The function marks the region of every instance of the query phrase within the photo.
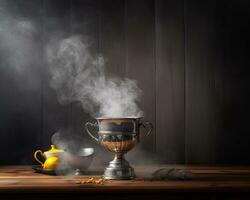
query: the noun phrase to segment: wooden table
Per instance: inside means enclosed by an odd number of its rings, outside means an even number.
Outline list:
[[[250,167],[244,166],[169,166],[141,166],[135,167],[139,179],[128,181],[106,181],[103,185],[91,184],[79,184],[79,181],[84,180],[90,177],[98,177],[101,171],[97,168],[87,173],[95,175],[86,175],[77,177],[65,176],[53,176],[34,173],[30,166],[5,166],[0,168],[0,198],[1,200],[5,197],[9,199],[14,199],[22,197],[26,199],[70,199],[76,198],[77,199],[99,199],[105,197],[105,199],[131,199],[136,196],[137,198],[150,199],[154,198],[161,199],[183,199],[215,199],[219,198],[226,199],[250,199]],[[193,172],[193,179],[189,180],[145,181],[142,177],[147,176],[157,169],[164,167],[184,168]]]

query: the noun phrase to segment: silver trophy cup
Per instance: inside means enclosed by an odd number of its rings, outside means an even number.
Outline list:
[[[97,122],[93,123],[87,122],[85,125],[87,131],[90,136],[99,143],[106,149],[114,153],[115,155],[114,159],[109,163],[104,172],[103,177],[105,179],[114,179],[118,180],[131,179],[135,178],[134,169],[130,166],[128,161],[125,160],[124,155],[126,153],[130,150],[139,142],[140,128],[142,126],[147,130],[146,135],[149,135],[153,128],[152,124],[148,122],[141,122],[142,117],[138,118],[96,118]],[[89,129],[90,126],[94,127],[98,129],[98,138],[91,133]]]

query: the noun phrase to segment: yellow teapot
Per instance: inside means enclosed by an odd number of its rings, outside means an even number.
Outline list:
[[[56,168],[59,163],[60,159],[61,156],[64,151],[55,147],[55,145],[51,145],[51,149],[49,151],[43,152],[40,150],[35,151],[34,156],[35,160],[41,164],[44,170],[45,169],[51,170]],[[45,158],[45,162],[40,161],[37,157],[38,152],[41,156]]]

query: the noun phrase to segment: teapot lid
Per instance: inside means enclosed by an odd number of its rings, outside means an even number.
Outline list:
[[[51,149],[47,151],[46,152],[46,153],[50,153],[63,152],[63,150],[59,149],[56,148],[55,145],[52,144],[51,147]]]

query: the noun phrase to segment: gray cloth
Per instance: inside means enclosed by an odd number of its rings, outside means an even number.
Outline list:
[[[156,170],[151,176],[146,178],[146,179],[153,180],[189,180],[193,178],[193,176],[192,172],[189,171],[184,169],[170,168],[163,168]]]

